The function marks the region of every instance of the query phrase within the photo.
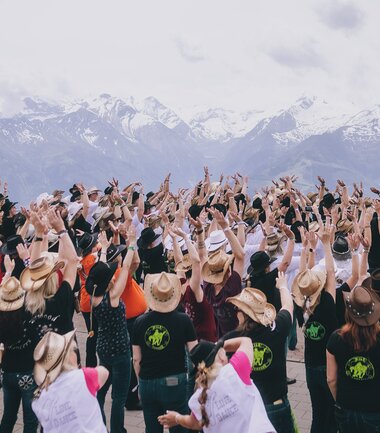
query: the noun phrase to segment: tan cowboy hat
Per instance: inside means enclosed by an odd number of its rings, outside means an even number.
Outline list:
[[[348,233],[352,231],[353,227],[353,222],[346,218],[337,222],[337,229],[335,229],[339,232],[343,232]]]
[[[178,262],[175,268],[175,271],[178,272],[186,272],[192,269],[192,264],[188,255],[184,255],[182,260]]]
[[[61,372],[63,364],[69,352],[70,347],[75,335],[75,330],[74,330],[64,335],[61,335],[51,331],[47,332],[37,345],[34,351],[34,358],[35,362],[34,371],[34,377],[35,381],[40,388],[41,389],[46,388],[55,381]]]
[[[20,283],[18,279],[14,277],[10,277],[5,281],[3,281],[0,287],[0,311],[7,311],[5,312],[14,311],[20,309],[24,303],[25,291],[21,287]]]
[[[248,287],[244,289],[239,295],[233,297],[227,298],[226,301],[231,303],[244,313],[248,315],[253,321],[261,324],[265,326],[270,326],[276,318],[276,311],[275,307],[271,304],[267,302],[266,295],[261,291],[257,289]]]
[[[157,274],[150,274],[146,275],[144,283],[144,292],[149,308],[154,311],[165,313],[173,311],[179,305],[181,294],[181,283],[177,275],[164,272]]]
[[[307,196],[310,201],[314,203],[317,197],[318,197],[318,193],[316,192],[310,192],[306,194],[308,195]]]
[[[202,268],[201,275],[203,280],[210,283],[215,284],[221,284],[228,269],[234,257],[228,254],[221,250],[217,250],[219,251],[214,252],[209,255],[208,260],[204,264]]]
[[[299,273],[298,273],[294,279],[292,286],[292,295],[295,303],[300,307],[304,307],[306,298],[309,298],[310,306],[311,307],[316,304],[320,294],[324,287],[326,282],[326,271],[318,270],[313,270],[307,269]]]
[[[351,292],[343,293],[346,306],[346,310],[349,316],[354,322],[363,327],[370,326],[378,322],[380,318],[380,300],[374,291],[362,286],[356,286]]]
[[[113,212],[111,212],[109,207],[98,207],[95,211],[93,215],[94,222],[93,223],[91,227],[92,232],[98,224],[102,220],[106,220],[113,216]]]
[[[317,232],[320,228],[319,223],[317,221],[313,221],[309,223],[308,230],[310,232]]]
[[[47,256],[43,256],[35,260],[31,263],[29,267],[25,268],[22,272],[20,276],[20,283],[23,289],[27,291],[31,290],[35,291],[42,287],[46,280],[58,270],[64,268],[64,262],[62,261],[53,260],[53,258],[50,254]]]
[[[286,236],[282,235],[282,236],[275,232],[270,234],[269,234],[266,239],[267,246],[266,249],[269,252],[273,252],[277,250],[281,244],[282,243],[287,239]]]

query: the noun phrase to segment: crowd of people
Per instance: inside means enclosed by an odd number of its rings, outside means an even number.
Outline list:
[[[248,192],[248,178],[237,173],[212,183],[206,166],[203,179],[192,189],[170,190],[170,173],[157,190],[146,193],[137,181],[122,189],[114,178],[104,190],[76,183],[67,191],[42,192],[28,207],[19,207],[6,183],[0,196],[0,332],[3,403],[0,433],[13,432],[21,403],[24,433],[100,432],[123,433],[126,410],[142,410],[147,433],[163,433],[164,426],[174,433],[187,431],[257,433],[297,433],[297,422],[288,399],[288,386],[296,380],[287,377],[286,354],[297,347],[297,328],[302,328],[307,387],[310,394],[312,413],[311,433],[367,433],[380,431],[380,403],[376,397],[380,386],[380,191],[371,187],[372,197],[364,197],[362,184],[349,187],[341,180],[329,187],[320,176],[315,190],[306,194],[297,188],[296,176],[284,176],[258,191]],[[80,353],[73,317],[80,313],[88,331],[85,353]],[[110,419],[104,413],[105,398],[112,387]]]

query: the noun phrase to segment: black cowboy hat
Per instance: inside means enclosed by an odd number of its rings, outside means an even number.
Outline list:
[[[335,203],[335,199],[333,195],[330,193],[326,193],[323,198],[321,203],[326,209],[330,209],[334,204]]]
[[[17,245],[21,244],[25,244],[23,238],[19,235],[14,235],[9,237],[8,238],[6,242],[0,249],[1,254],[6,255],[13,255],[17,254],[17,250],[16,249]]]
[[[98,238],[98,234],[97,233],[93,234],[90,234],[85,232],[79,240],[78,245],[82,253],[83,258],[84,257],[90,253],[92,249],[97,243]]]
[[[219,341],[215,344],[211,342],[205,340],[201,340],[190,352],[190,356],[191,360],[197,370],[199,363],[204,362],[206,368],[210,367],[214,362],[216,356],[220,348],[224,346],[224,341]]]
[[[138,247],[143,249],[145,248],[156,240],[160,235],[154,232],[154,230],[150,227],[146,227],[148,228],[143,229],[141,233],[140,237],[137,242]]]
[[[295,221],[291,226],[290,229],[293,233],[295,237],[295,241],[296,243],[300,243],[302,242],[301,235],[299,228],[301,227],[305,227],[305,225],[303,222],[299,221]]]
[[[189,207],[188,211],[192,219],[193,218],[195,221],[198,216],[199,218],[200,213],[201,213],[204,206],[196,205],[198,204],[194,204]]]
[[[73,192],[71,198],[70,197],[70,202],[74,202],[79,198],[81,197],[81,194],[79,190],[77,190]]]
[[[15,206],[19,202],[12,202],[8,200],[6,200],[1,209],[1,211],[3,211],[5,215],[8,215],[11,208]]]
[[[25,224],[26,220],[26,218],[23,214],[19,213],[14,217],[14,222],[16,230],[17,229]]]
[[[154,207],[154,205],[152,205],[149,201],[145,201],[144,204],[144,212],[146,212],[150,209]]]
[[[251,275],[256,275],[260,273],[265,270],[266,267],[272,263],[275,259],[271,258],[270,257],[266,252],[262,251],[257,251],[251,256],[250,261],[250,265],[248,268],[247,273]]]
[[[73,194],[77,191],[78,191],[78,188],[76,184],[74,184],[73,187],[70,188],[69,191],[72,195]]]
[[[117,262],[109,263],[105,263],[99,261],[94,264],[90,270],[86,281],[85,288],[89,295],[98,297],[104,295],[113,276],[118,266]]]
[[[113,191],[114,188],[111,186],[109,186],[105,188],[104,193],[106,195],[110,195]]]
[[[335,240],[332,246],[332,251],[337,257],[346,256],[350,251],[349,245],[346,237],[338,235]]]
[[[121,244],[117,246],[115,246],[112,242],[111,244],[107,250],[106,260],[107,262],[111,262],[117,257],[126,249],[126,245],[125,244]]]
[[[376,292],[377,295],[380,296],[380,268],[377,268],[372,271],[370,276],[363,280],[362,284],[361,285]]]
[[[133,191],[132,196],[132,203],[134,203],[138,198],[139,200],[140,195],[137,191]]]

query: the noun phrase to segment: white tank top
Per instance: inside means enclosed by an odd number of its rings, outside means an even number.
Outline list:
[[[84,374],[82,370],[77,369],[72,371],[62,373],[49,387],[48,391],[42,390],[40,397],[32,402],[32,407],[43,428],[45,433],[108,433],[103,421],[99,405],[95,396],[91,394],[87,386]]]
[[[211,424],[207,427],[203,427],[204,433],[277,433],[269,420],[260,394],[255,385],[247,385],[243,383],[232,365],[226,364],[220,371],[219,375],[208,390],[205,408]],[[189,407],[199,422],[202,418],[200,404],[198,400],[202,390],[198,388],[189,401]]]

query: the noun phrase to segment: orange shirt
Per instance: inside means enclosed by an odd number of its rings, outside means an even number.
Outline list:
[[[80,297],[80,310],[83,312],[91,312],[91,296],[86,292],[85,286],[86,280],[90,270],[94,264],[96,260],[95,256],[92,254],[85,256],[81,261],[82,269],[79,273],[80,278],[81,282]]]
[[[133,278],[130,273],[128,276],[126,285],[121,297],[126,307],[126,318],[128,319],[136,317],[144,313],[147,309],[147,303],[145,299],[144,293],[142,289]],[[118,268],[115,273],[115,280],[119,275],[121,268]]]

